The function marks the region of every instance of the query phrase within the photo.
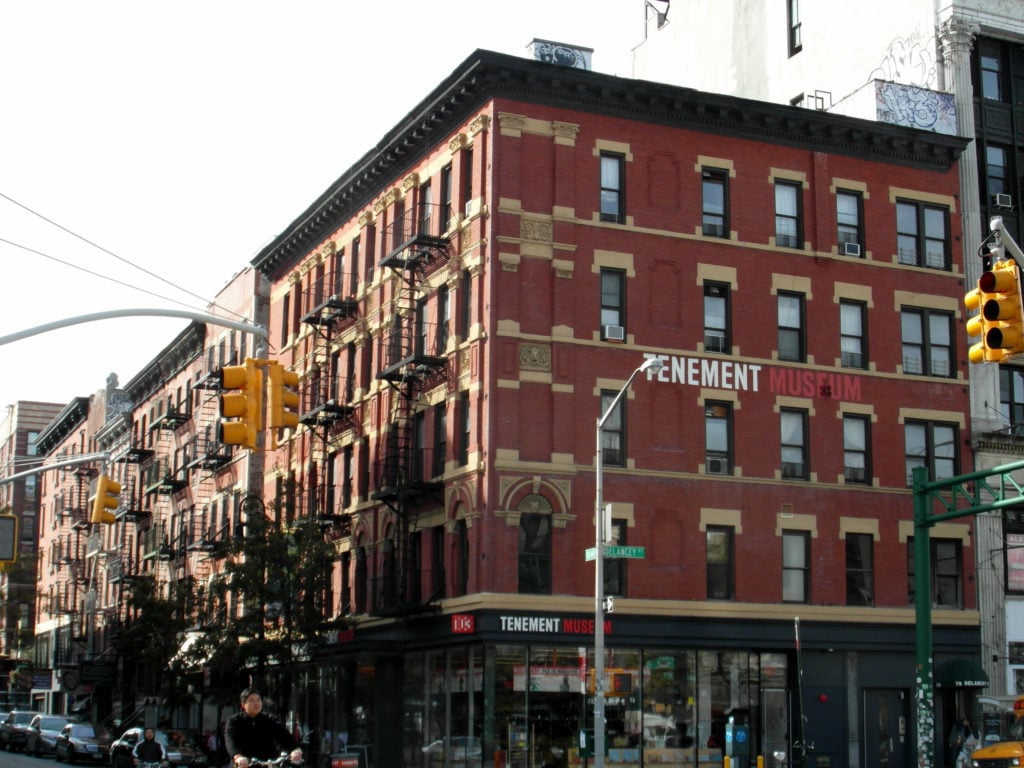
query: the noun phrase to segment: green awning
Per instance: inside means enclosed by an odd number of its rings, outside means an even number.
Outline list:
[[[960,657],[939,665],[934,674],[934,678],[936,687],[985,687],[990,683],[987,674],[976,659]]]

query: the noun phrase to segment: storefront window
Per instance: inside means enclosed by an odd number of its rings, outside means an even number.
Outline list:
[[[697,724],[696,699],[696,664],[694,652],[663,651],[645,651],[642,682],[643,689],[643,743],[645,764],[650,762],[677,763],[695,761]]]
[[[495,714],[496,742],[508,768],[516,768],[527,765],[528,733],[526,710],[526,667],[527,649],[523,646],[499,645],[494,648],[495,660]]]
[[[573,648],[536,646],[531,649],[528,687],[529,741],[531,748],[531,765],[553,768],[568,765],[569,751],[576,743],[584,712],[584,697],[582,693],[581,657],[579,651]]]
[[[412,766],[419,764],[422,748],[427,745],[424,739],[424,711],[426,684],[424,657],[418,653],[406,658],[404,673],[403,689],[403,761],[405,765]]]
[[[698,667],[698,735],[699,760],[720,764],[724,755],[737,748],[746,750],[732,755],[743,761],[749,759],[751,744],[759,743],[758,725],[760,708],[757,696],[760,676],[757,655],[745,652],[701,651],[697,653]],[[741,742],[731,738],[736,728],[747,728]]]

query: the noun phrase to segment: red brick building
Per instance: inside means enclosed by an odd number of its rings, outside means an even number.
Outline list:
[[[612,538],[644,558],[607,559],[604,590],[615,602],[606,619],[610,764],[721,762],[727,724],[749,726],[753,754],[798,753],[801,738],[832,765],[877,764],[882,733],[906,733],[915,674],[910,471],[920,465],[941,479],[970,469],[964,438],[968,411],[956,160],[966,143],[957,138],[599,74],[477,51],[252,261],[270,281],[270,350],[301,375],[300,426],[276,435],[282,447],[266,459],[266,494],[292,488],[302,514],[316,516],[337,542],[338,566],[328,614],[351,618],[310,672],[308,721],[322,734],[321,749],[366,744],[379,767],[450,762],[567,765],[579,762],[577,730],[591,727],[595,575],[583,553],[595,544],[595,425],[636,368],[653,355],[666,363],[659,373],[639,376],[602,428],[603,498],[610,505]],[[979,650],[970,519],[933,529],[935,663],[977,658]]]

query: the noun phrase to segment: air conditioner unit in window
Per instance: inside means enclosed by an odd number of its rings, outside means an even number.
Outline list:
[[[1012,195],[1003,193],[994,194],[994,203],[996,207],[1001,208],[1008,209],[1012,208]]]
[[[607,325],[603,327],[602,333],[605,340],[614,341],[625,341],[625,335],[624,328],[621,326]]]
[[[723,458],[708,458],[706,465],[706,472],[709,474],[728,474],[728,461]]]
[[[861,247],[859,243],[851,242],[846,242],[842,244],[841,252],[844,256],[859,257],[861,256]]]

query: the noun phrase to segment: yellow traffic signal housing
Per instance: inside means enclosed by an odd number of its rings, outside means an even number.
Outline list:
[[[116,517],[110,510],[116,509],[120,503],[119,495],[123,486],[102,473],[97,480],[96,493],[92,500],[92,511],[91,522],[95,524],[112,524],[116,522]]]
[[[981,275],[977,288],[967,293],[964,298],[965,307],[969,310],[977,308],[979,313],[968,320],[966,328],[969,336],[980,336],[980,341],[971,346],[968,359],[973,363],[1000,362],[1024,351],[1024,308],[1021,296],[1020,273],[1014,260],[1004,259],[993,264],[992,268]]]
[[[221,422],[219,426],[219,440],[224,444],[245,446],[250,449],[256,449],[258,436],[262,430],[263,408],[263,373],[255,359],[247,358],[242,366],[223,366],[220,371],[220,382],[223,392],[220,397],[220,408]],[[228,419],[238,419],[233,421],[225,421]]]
[[[269,413],[268,418],[270,428],[274,429],[285,428],[294,429],[299,424],[299,415],[298,411],[300,399],[298,391],[299,379],[298,374],[285,368],[279,363],[271,361],[269,365],[268,372],[269,379],[268,406]]]
[[[18,548],[18,518],[13,515],[0,515],[0,564],[6,564],[15,562],[17,558]]]

